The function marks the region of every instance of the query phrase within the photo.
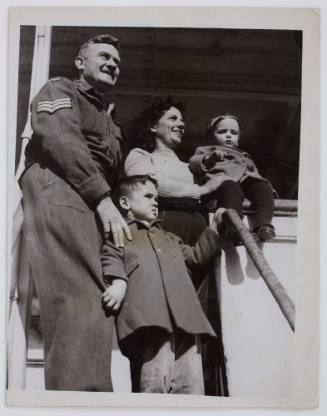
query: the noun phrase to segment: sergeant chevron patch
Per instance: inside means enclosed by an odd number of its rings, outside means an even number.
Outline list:
[[[60,109],[67,108],[72,108],[71,99],[68,97],[64,97],[51,101],[40,101],[37,105],[37,112],[47,112],[51,114],[55,112]]]

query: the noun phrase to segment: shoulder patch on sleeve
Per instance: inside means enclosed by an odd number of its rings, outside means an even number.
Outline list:
[[[37,113],[42,112],[47,112],[51,114],[55,112],[60,109],[67,108],[72,108],[71,100],[70,97],[64,97],[51,101],[40,101],[37,105]]]

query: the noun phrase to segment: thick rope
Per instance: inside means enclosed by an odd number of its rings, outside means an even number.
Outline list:
[[[295,331],[295,306],[277,277],[269,265],[264,256],[250,232],[243,223],[238,214],[234,209],[227,209],[225,215],[227,215],[230,221],[238,232],[241,239],[250,256],[268,287],[293,331]]]

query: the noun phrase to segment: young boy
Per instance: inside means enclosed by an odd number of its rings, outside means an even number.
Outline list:
[[[204,388],[199,335],[216,336],[202,309],[188,272],[187,268],[206,264],[219,249],[219,238],[218,229],[222,220],[222,209],[215,214],[213,223],[203,233],[194,247],[184,245],[180,238],[163,230],[158,219],[157,184],[153,179],[147,176],[135,176],[123,179],[116,190],[115,199],[128,222],[133,237],[132,241],[127,241],[124,248],[116,248],[111,241],[105,239],[101,254],[105,281],[109,286],[103,295],[103,305],[106,310],[113,313],[121,309],[116,321],[118,339],[121,350],[130,360],[132,387],[132,392],[163,393],[204,394]]]
[[[215,193],[209,195],[209,207],[215,210],[218,206],[228,208],[234,208],[242,218],[242,203],[245,197],[250,200],[254,214],[252,219],[254,232],[259,240],[264,241],[273,239],[275,235],[274,227],[271,223],[274,209],[274,198],[273,189],[269,181],[261,176],[249,154],[239,148],[240,126],[238,119],[232,115],[227,114],[218,116],[211,120],[208,126],[208,135],[216,144],[198,147],[189,161],[190,168],[201,184],[215,177],[221,184]],[[228,225],[225,230],[233,240],[238,241],[238,237]]]

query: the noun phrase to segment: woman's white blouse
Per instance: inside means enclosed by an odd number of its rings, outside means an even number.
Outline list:
[[[189,169],[188,164],[179,159],[173,150],[169,149],[165,149],[164,151],[155,151],[151,153],[139,148],[135,148],[130,152],[125,161],[124,168],[126,176],[143,175],[151,175],[156,179],[159,185],[159,195],[162,197],[189,197],[199,199],[200,197],[200,187],[194,183],[193,175]]]

